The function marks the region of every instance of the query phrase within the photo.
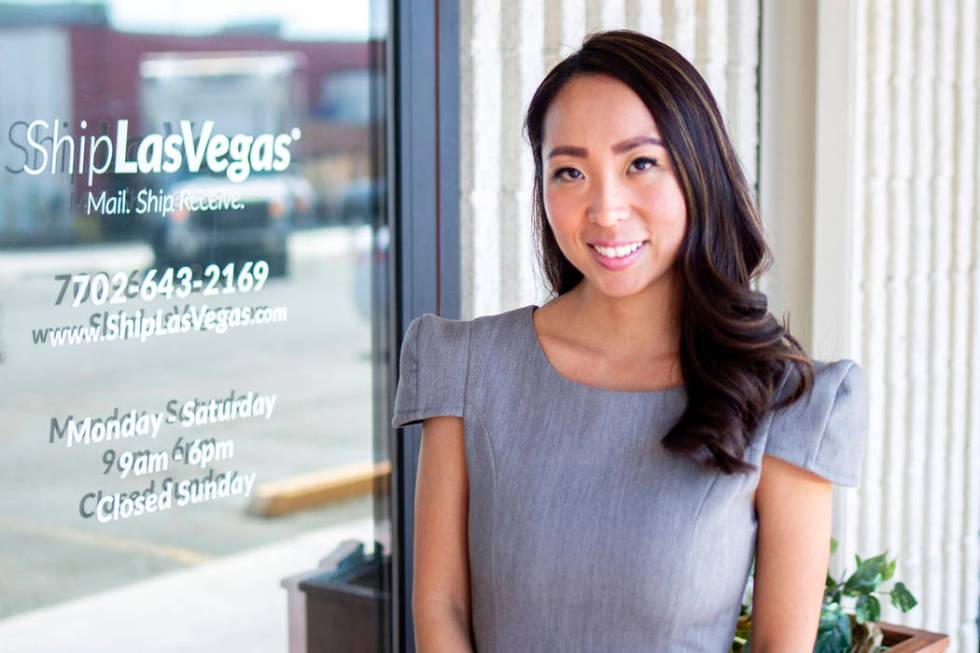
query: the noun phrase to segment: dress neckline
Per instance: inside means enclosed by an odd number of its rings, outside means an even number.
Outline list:
[[[547,370],[550,375],[566,386],[577,388],[599,394],[615,396],[652,398],[686,394],[686,389],[683,384],[649,391],[631,391],[603,388],[575,381],[561,374],[548,358],[539,338],[533,319],[533,313],[540,307],[535,304],[531,304],[524,308],[527,330],[529,335],[539,363]]]

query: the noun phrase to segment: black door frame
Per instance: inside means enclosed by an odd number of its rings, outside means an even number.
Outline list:
[[[429,312],[451,318],[460,318],[459,175],[459,5],[453,0],[388,0],[391,29],[387,61],[389,85],[388,176],[389,217],[391,228],[391,315],[388,342],[391,396],[396,386],[398,359],[404,330],[414,317]],[[422,429],[418,423],[403,429],[389,429],[392,438],[391,493],[392,563],[391,596],[392,651],[411,653],[416,650],[411,608],[415,479]]]

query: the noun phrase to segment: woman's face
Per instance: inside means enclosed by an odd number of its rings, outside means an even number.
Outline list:
[[[685,200],[654,120],[640,98],[625,84],[607,75],[586,75],[573,78],[560,89],[544,116],[542,151],[543,193],[546,216],[562,253],[583,275],[587,283],[609,296],[624,297],[638,292],[669,276],[687,228]]]

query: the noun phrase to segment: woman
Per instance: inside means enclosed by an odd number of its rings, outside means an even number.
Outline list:
[[[401,354],[401,373],[392,425],[423,421],[423,440],[417,480],[413,609],[419,651],[728,651],[750,569],[755,555],[752,651],[813,651],[829,554],[832,484],[857,485],[868,416],[862,369],[852,360],[813,362],[791,334],[767,312],[767,298],[750,287],[770,257],[753,200],[711,93],[692,65],[670,47],[632,31],[595,34],[547,75],[531,101],[524,124],[534,157],[537,238],[552,301],[466,321],[425,314],[409,324]]]

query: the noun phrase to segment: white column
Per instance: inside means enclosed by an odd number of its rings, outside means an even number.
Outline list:
[[[854,358],[865,368],[870,404],[869,436],[860,489],[836,492],[834,533],[842,542],[835,571],[843,564],[853,571],[853,553],[866,557],[886,551],[900,561],[894,577],[906,583],[921,603],[906,616],[883,600],[882,619],[950,634],[953,651],[977,651],[978,555],[980,516],[980,284],[977,268],[980,252],[977,101],[978,1],[927,2],[923,0],[820,0],[814,30],[785,17],[793,12],[779,2],[764,3],[763,86],[808,39],[816,37],[816,57],[809,69],[816,79],[812,150],[806,148],[805,132],[790,126],[792,102],[781,97],[785,86],[763,94],[762,204],[773,229],[776,260],[788,261],[779,274],[781,296],[787,304],[811,302],[809,349],[817,359]],[[812,218],[783,194],[784,170],[805,171],[808,159],[814,161]],[[804,258],[810,229],[811,275],[787,253],[795,250]],[[796,35],[770,28],[775,17],[796,28]],[[780,136],[801,147],[798,155],[779,144]],[[794,187],[801,198],[807,193],[805,182]],[[805,69],[795,79],[807,80]]]

